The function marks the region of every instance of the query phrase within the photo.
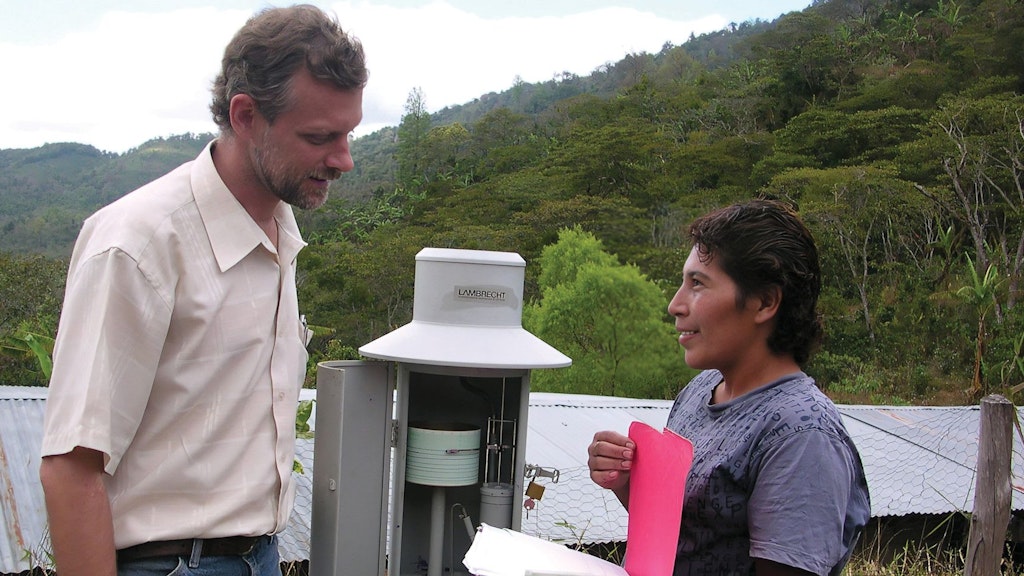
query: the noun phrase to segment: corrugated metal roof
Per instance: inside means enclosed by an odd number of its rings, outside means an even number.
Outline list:
[[[973,509],[980,407],[908,407],[839,405],[839,409],[862,458],[869,486],[873,517],[948,513]],[[522,532],[557,541],[590,543],[626,540],[627,515],[612,493],[597,487],[589,480],[586,449],[595,431],[608,429],[626,432],[631,422],[638,419],[660,429],[665,424],[672,401],[657,400],[634,400],[576,395],[533,393],[530,400],[527,463],[560,470],[559,483],[539,479],[546,486],[543,498],[523,519]],[[1013,510],[1024,510],[1024,449],[1019,435],[1015,433],[1011,466]],[[1018,416],[1024,415],[1024,409],[1018,407]]]
[[[532,509],[523,513],[522,531],[540,538],[568,543],[578,542],[587,543],[626,540],[627,513],[612,493],[599,487],[590,480],[587,464],[587,448],[595,432],[605,430],[627,431],[631,422],[640,420],[660,430],[665,424],[672,401],[642,400],[582,395],[531,393],[530,400],[526,454],[527,464],[558,470],[559,476],[557,484],[548,478],[536,478],[536,482],[546,487],[543,496]],[[513,505],[522,505],[526,498],[521,498]]]
[[[942,514],[972,509],[980,409],[976,407],[902,407],[838,406],[864,461],[871,494],[873,516],[896,516],[910,514]],[[591,483],[586,464],[586,449],[595,431],[609,429],[625,431],[635,419],[659,428],[665,423],[672,402],[564,394],[531,393],[525,464],[558,471],[558,483],[542,476],[535,479],[546,488],[543,496],[529,512],[524,511],[522,532],[543,538],[570,543],[625,541],[627,515],[613,495]],[[47,563],[45,509],[38,479],[39,456],[46,389],[0,387],[0,489],[5,537],[0,544],[0,573],[17,573]],[[279,536],[283,561],[307,560],[309,552],[312,494],[313,440],[298,440],[296,455],[306,473],[296,476],[296,503],[287,530]],[[1024,447],[1015,433],[1013,459],[1013,509],[1024,510]],[[302,399],[312,398],[316,391],[303,391]]]
[[[871,493],[873,516],[897,516],[909,514],[940,514],[973,509],[976,466],[980,427],[980,407],[916,407],[840,406],[847,427],[861,453]],[[1011,465],[1013,510],[1024,509],[1024,452],[1019,435],[1015,432]],[[1018,419],[1024,413],[1018,408]]]
[[[38,477],[40,458],[42,424],[47,389],[0,386],[0,478],[0,493],[5,537],[0,543],[0,572],[20,572],[33,566],[47,563],[48,544],[43,541],[46,534],[46,512]]]
[[[38,566],[51,567],[52,563],[48,555],[49,545],[44,498],[38,476],[45,402],[48,390],[44,388],[35,388],[0,386],[0,497],[3,503],[0,507],[5,537],[0,540],[0,574],[16,574]],[[296,504],[285,532],[279,535],[281,556],[284,561],[307,560],[309,555],[312,480],[313,440],[298,440],[296,450],[296,457],[305,469],[305,474],[295,474],[296,490]],[[315,391],[304,391],[302,398],[307,399],[315,396]]]

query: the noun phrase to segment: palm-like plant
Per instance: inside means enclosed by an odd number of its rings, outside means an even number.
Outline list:
[[[996,267],[990,264],[983,275],[979,275],[972,259],[968,254],[966,266],[970,283],[957,290],[956,294],[976,309],[978,316],[978,322],[976,340],[974,374],[971,387],[969,391],[973,399],[979,398],[983,388],[982,375],[982,365],[985,345],[986,323],[986,318],[989,312],[994,308],[996,295],[1003,282]]]

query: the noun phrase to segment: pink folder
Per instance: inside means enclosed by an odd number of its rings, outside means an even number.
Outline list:
[[[629,576],[672,576],[679,532],[686,478],[693,460],[693,447],[689,440],[667,429],[660,433],[647,424],[638,421],[631,424],[628,435],[636,444],[630,478],[629,511],[624,567]]]

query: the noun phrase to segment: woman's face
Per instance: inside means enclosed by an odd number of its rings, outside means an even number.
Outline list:
[[[719,267],[717,257],[702,263],[696,246],[690,253],[683,268],[683,281],[669,305],[668,310],[675,318],[675,328],[680,333],[679,342],[685,350],[685,364],[696,369],[717,369],[726,374],[751,355],[747,354],[756,347],[763,349],[768,345],[764,323],[759,320],[760,298],[750,295],[738,307],[737,300],[739,292],[738,285]]]

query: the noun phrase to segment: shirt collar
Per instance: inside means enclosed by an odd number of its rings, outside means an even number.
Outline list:
[[[216,140],[210,142],[193,163],[191,170],[191,183],[198,211],[202,219],[215,257],[222,273],[231,268],[261,244],[271,253],[278,253],[267,237],[226,186],[213,163],[212,150]],[[291,207],[281,201],[275,209],[275,218],[279,227],[280,258],[284,262],[292,262],[298,253],[306,244],[302,239]]]

